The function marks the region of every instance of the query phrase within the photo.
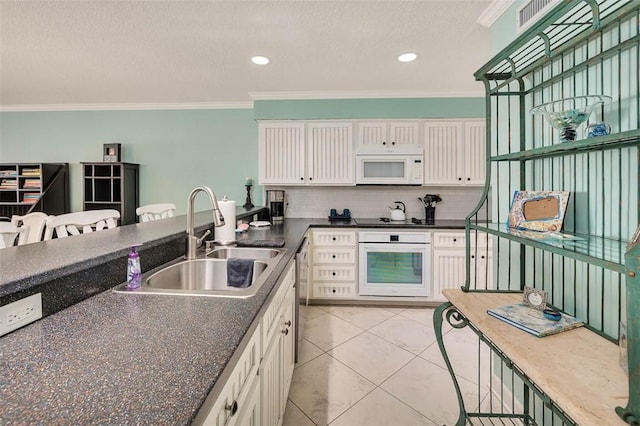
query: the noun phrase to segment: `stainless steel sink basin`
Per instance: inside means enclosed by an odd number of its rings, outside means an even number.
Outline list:
[[[134,294],[156,294],[246,298],[255,295],[280,260],[283,250],[244,248],[225,248],[214,250],[205,258],[178,261],[153,273],[143,280],[141,288],[136,290],[129,290],[125,283],[115,288],[114,292]],[[234,258],[254,259],[251,283],[247,288],[240,288],[227,285],[227,259]]]
[[[264,260],[274,258],[280,254],[280,250],[265,248],[246,248],[228,247],[226,248],[221,248],[215,249],[207,254],[207,257],[211,258],[220,259],[236,258],[249,259]]]

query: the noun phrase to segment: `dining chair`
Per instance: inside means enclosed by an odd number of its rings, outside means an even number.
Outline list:
[[[146,222],[158,220],[168,218],[174,216],[174,212],[176,208],[175,204],[171,203],[158,203],[156,204],[150,204],[138,207],[136,210],[136,213],[139,217],[139,222]]]
[[[9,222],[0,222],[0,248],[5,248],[9,247],[14,246],[15,241],[17,236],[19,235],[20,231],[15,225]]]
[[[65,214],[56,216],[52,216],[47,219],[44,237],[45,241],[53,239],[54,232],[57,238],[63,238],[69,236],[78,235],[117,227],[120,216],[120,212],[113,209],[107,209],[103,210],[92,210]]]
[[[46,213],[40,212],[34,212],[24,215],[13,215],[10,222],[23,231],[19,234],[18,245],[21,245],[38,242],[42,241],[46,220],[50,217]]]

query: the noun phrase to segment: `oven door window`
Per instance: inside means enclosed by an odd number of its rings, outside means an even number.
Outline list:
[[[366,261],[367,273],[367,285],[384,284],[391,284],[408,285],[423,284],[423,253],[419,252],[368,252]]]
[[[396,244],[360,243],[359,294],[377,296],[428,296],[430,291],[430,244]]]

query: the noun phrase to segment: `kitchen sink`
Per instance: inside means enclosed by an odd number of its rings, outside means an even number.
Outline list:
[[[122,284],[114,289],[115,292],[133,294],[153,294],[247,298],[255,295],[267,279],[281,257],[283,250],[244,248],[224,248],[214,250],[205,258],[177,261],[156,271],[143,280],[140,289],[128,290],[126,283]],[[227,262],[229,258],[253,259],[253,272],[250,285],[244,288],[240,288],[227,285]]]
[[[280,250],[264,248],[243,248],[231,247],[229,248],[221,248],[215,249],[207,254],[207,257],[211,258],[220,259],[236,258],[249,259],[264,260],[274,258],[280,254]]]

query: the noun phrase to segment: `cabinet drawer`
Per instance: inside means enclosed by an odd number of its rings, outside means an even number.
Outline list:
[[[342,281],[355,282],[356,278],[355,266],[343,266],[339,265],[335,266],[326,265],[316,266],[314,264],[313,271],[313,281]]]
[[[291,265],[285,276],[281,285],[266,311],[261,321],[262,339],[261,356],[266,351],[266,347],[279,326],[278,320],[282,303],[286,296],[288,291],[294,284],[295,277],[294,272],[295,268]]]
[[[313,242],[314,246],[351,246],[355,248],[356,242],[356,235],[355,231],[313,231]]]
[[[325,263],[332,264],[355,264],[356,260],[356,252],[355,248],[318,248],[313,250],[313,260],[314,264],[321,264]]]
[[[465,248],[465,232],[433,232],[433,244],[434,248],[443,247]]]
[[[224,386],[219,396],[204,422],[207,425],[223,426],[228,422],[232,412],[226,407],[232,407],[235,401],[239,410],[242,410],[245,404],[244,398],[252,392],[248,387],[256,385],[255,377],[257,373],[261,357],[260,350],[260,331],[258,328],[254,333],[236,365],[234,366],[231,374]]]
[[[313,288],[312,296],[315,298],[352,298],[356,296],[356,283],[314,283]]]

